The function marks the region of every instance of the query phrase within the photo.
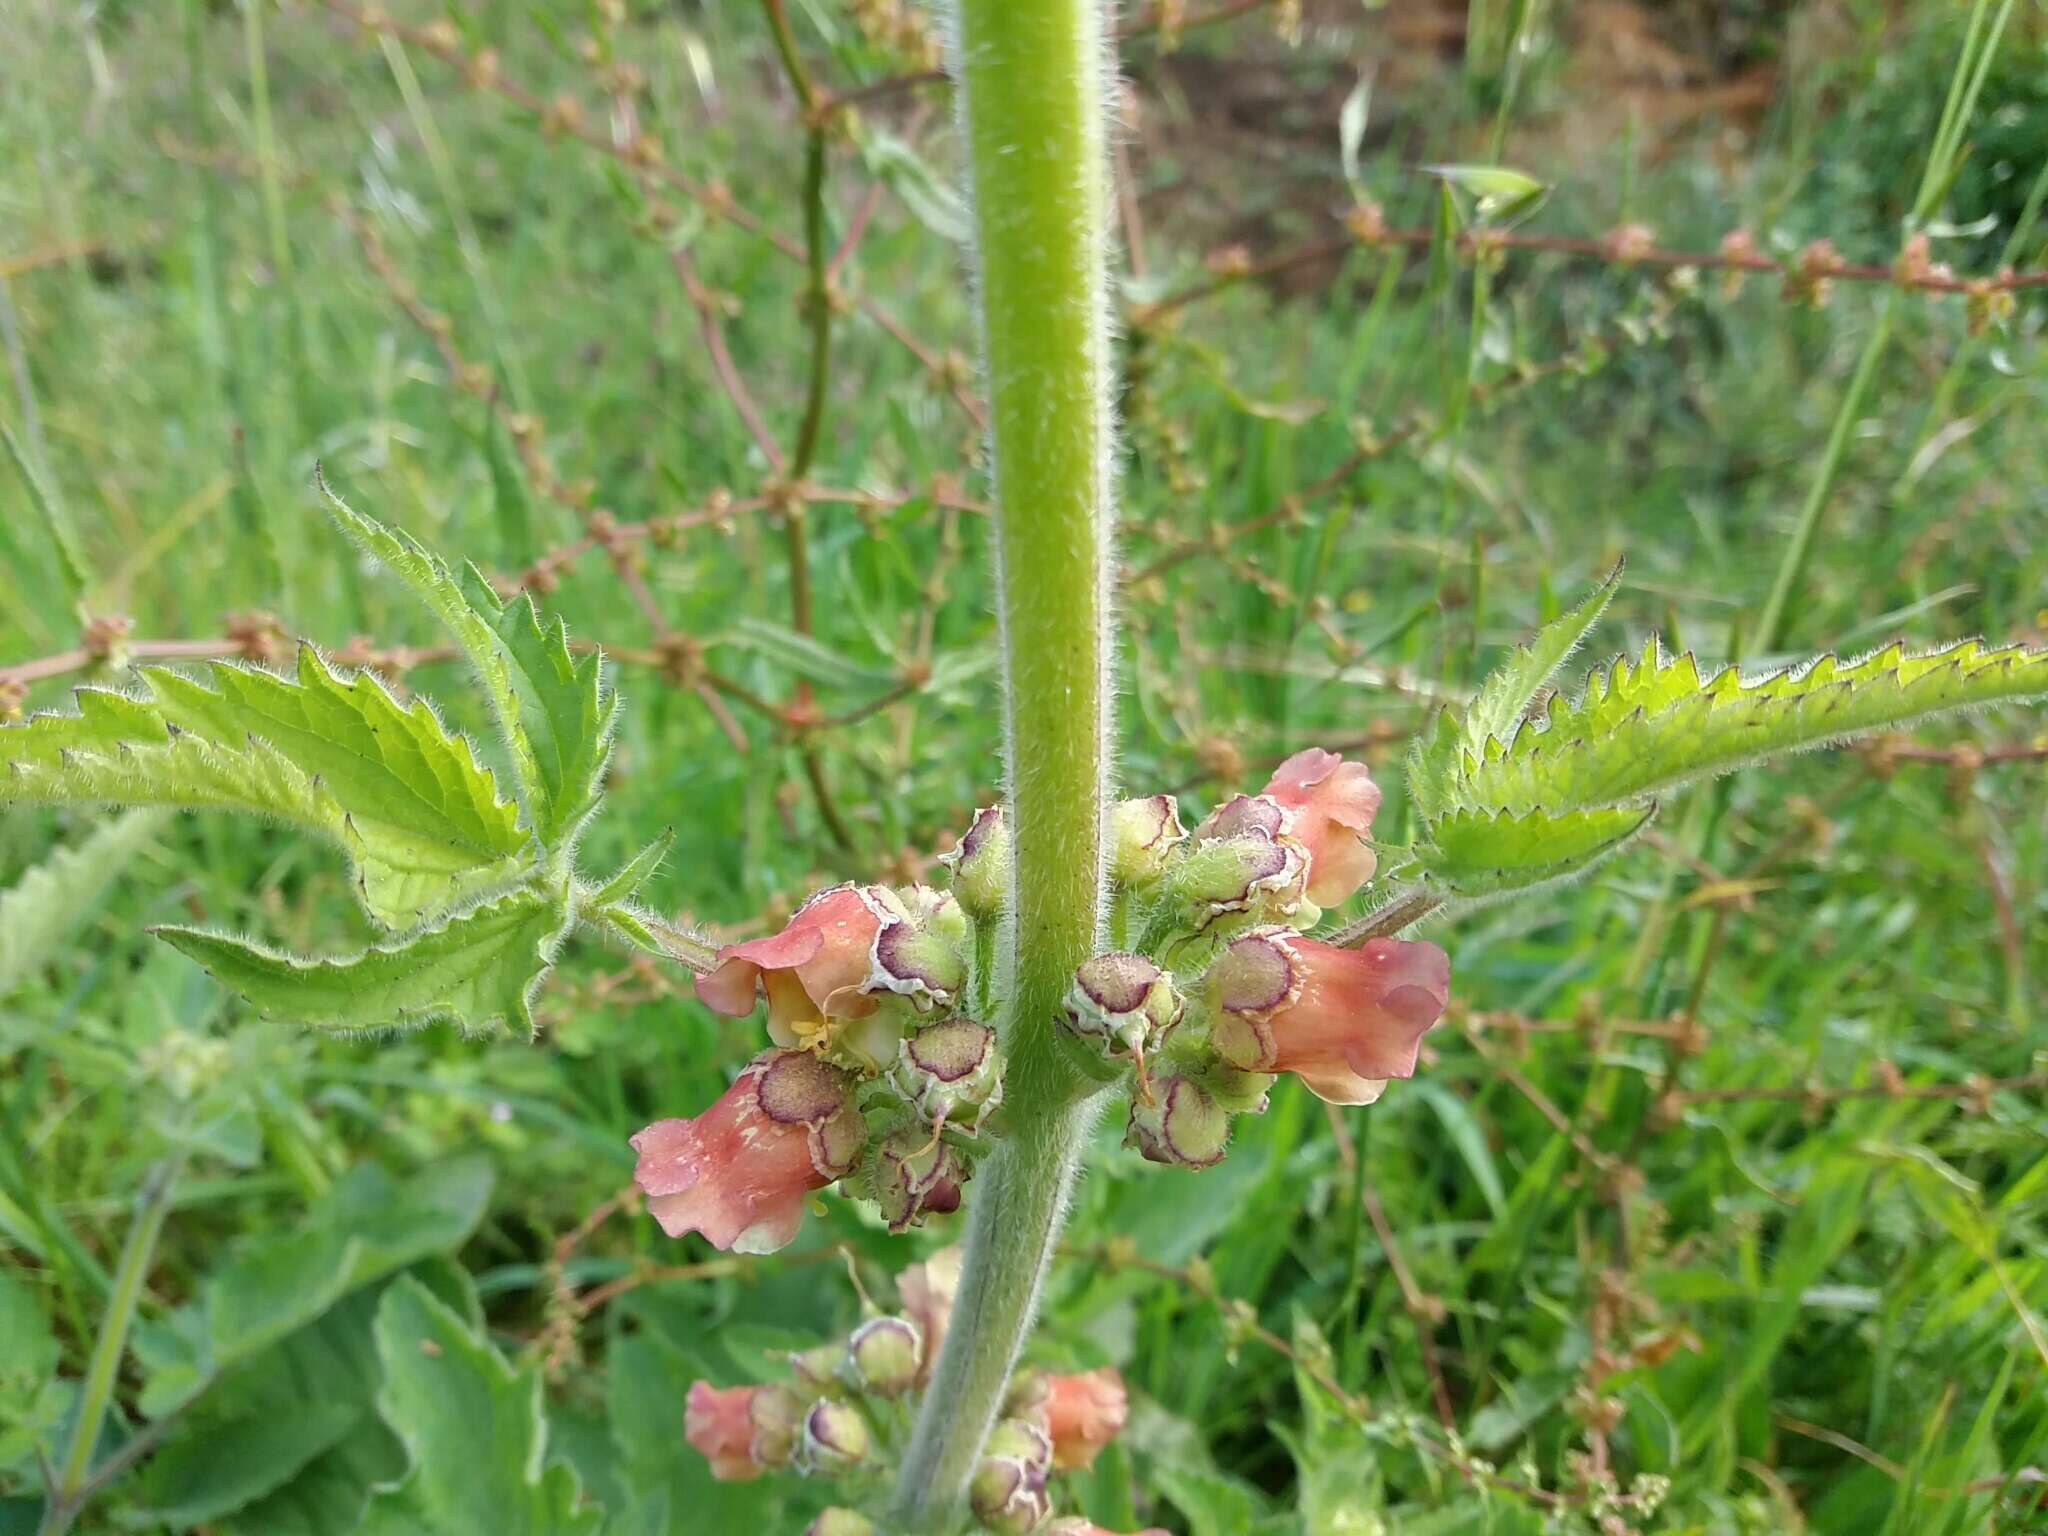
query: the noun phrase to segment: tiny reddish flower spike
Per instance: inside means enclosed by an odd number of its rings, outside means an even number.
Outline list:
[[[733,1481],[751,1479],[790,1460],[802,1406],[785,1387],[749,1385],[719,1389],[702,1380],[692,1383],[686,1396],[685,1439],[708,1460],[714,1480]]]
[[[822,1019],[867,1017],[877,1009],[878,1001],[861,990],[869,980],[875,940],[884,923],[895,918],[879,890],[844,884],[818,893],[805,902],[778,934],[718,949],[713,970],[695,980],[696,993],[712,1010],[739,1019],[753,1012],[759,987],[766,987],[770,1037],[779,1045],[794,1047],[816,1032]]]
[[[1375,873],[1376,855],[1364,841],[1383,796],[1365,766],[1318,747],[1295,753],[1277,768],[1262,792],[1292,812],[1289,832],[1307,847],[1311,859],[1306,897],[1322,909],[1335,906],[1356,892]]]
[[[1106,1367],[1091,1371],[1067,1375],[1048,1375],[1044,1380],[1044,1415],[1053,1446],[1053,1466],[1063,1470],[1087,1467],[1122,1428],[1128,1415],[1128,1394],[1117,1370]]]
[[[806,1194],[849,1174],[860,1160],[866,1128],[856,1107],[852,1075],[805,1052],[775,1048],[753,1059],[720,1099],[698,1117],[659,1120],[630,1139],[639,1157],[634,1180],[649,1197],[648,1208],[671,1238],[696,1230],[718,1248],[744,1253],[768,1253],[787,1245],[799,1228]]]
[[[1433,943],[1380,938],[1354,948],[1338,948],[1277,928],[1245,934],[1231,942],[1203,979],[1214,1009],[1209,1042],[1223,1060],[1248,1072],[1295,1072],[1318,1097],[1335,1104],[1360,1105],[1375,1102],[1389,1079],[1413,1076],[1421,1036],[1437,1022],[1448,1000],[1449,964],[1445,951]]]

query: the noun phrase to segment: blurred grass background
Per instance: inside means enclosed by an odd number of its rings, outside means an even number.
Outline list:
[[[833,143],[827,201],[842,293],[815,485],[873,494],[806,508],[815,633],[795,626],[779,507],[751,507],[776,467],[740,419],[675,264],[683,251],[772,442],[791,442],[810,364],[801,264],[708,209],[721,187],[774,231],[800,233],[801,125],[760,16],[750,5],[396,6],[411,39],[320,6],[0,2],[0,311],[6,421],[83,551],[91,614],[132,618],[131,642],[217,638],[236,612],[368,657],[437,640],[396,588],[353,564],[310,495],[315,462],[354,504],[516,581],[617,655],[626,707],[609,806],[585,846],[593,868],[675,828],[655,905],[741,930],[839,877],[914,878],[996,788],[998,742],[966,308],[944,87],[922,84],[861,99]],[[1339,1122],[1289,1082],[1213,1173],[1158,1173],[1103,1135],[1053,1291],[1037,1357],[1123,1368],[1139,1402],[1131,1434],[1063,1502],[1108,1522],[1194,1532],[1948,1532],[2048,1529],[2048,1104],[2040,1085],[2048,819],[2040,718],[2012,713],[1745,777],[1589,884],[1446,929],[1461,1012],[1419,1079]],[[1408,731],[1621,554],[1629,579],[1590,660],[1647,637],[1757,666],[1756,621],[1886,288],[1840,283],[1824,307],[1627,263],[1515,253],[1473,305],[1470,264],[1365,246],[1242,282],[1128,329],[1123,782],[1206,805],[1302,743],[1344,744],[1381,767],[1384,834],[1401,835],[1398,753]],[[479,1149],[497,1170],[487,1217],[459,1250],[502,1346],[546,1357],[555,1444],[645,1530],[795,1529],[823,1491],[788,1480],[713,1488],[680,1440],[682,1385],[851,1322],[856,1291],[819,1250],[846,1243],[870,1289],[952,1231],[890,1241],[836,1200],[786,1258],[571,1306],[562,1295],[705,1255],[614,1216],[552,1273],[554,1244],[626,1179],[632,1130],[707,1102],[757,1043],[646,969],[585,948],[552,981],[540,1041],[324,1041],[250,1021],[143,927],[199,917],[314,952],[362,941],[337,860],[270,829],[189,817],[163,823],[0,1003],[1,1489],[25,1500],[83,1366],[135,1186],[171,1144],[194,1152],[148,1284],[147,1318],[189,1300],[239,1238],[291,1229],[353,1167],[406,1172]],[[1435,216],[1434,163],[1500,159],[1555,187],[1528,229],[1594,235],[1641,223],[1665,246],[1706,251],[1739,226],[1775,255],[1828,236],[1849,260],[1890,262],[1973,14],[2009,11],[1932,244],[1965,275],[2048,265],[2048,14],[2040,5],[1315,2],[1131,41],[1121,173],[1133,309],[1339,233],[1357,195],[1405,227]],[[1906,295],[1836,478],[1784,651],[2048,631],[2048,366],[2038,297],[1977,335],[1961,299]],[[0,667],[81,644],[54,543],[14,471],[0,471]],[[799,49],[830,91],[926,67],[921,10],[818,0],[792,7]],[[19,812],[0,820],[0,871],[11,885],[96,820]],[[83,1529],[172,1526],[147,1475],[115,1484]],[[436,59],[437,28],[545,106],[525,112]],[[707,200],[647,184],[619,147],[644,129]],[[426,663],[404,680],[479,729],[455,669]],[[555,564],[601,512],[647,534]],[[1670,1483],[1655,1512],[1587,1497],[1647,1475]],[[213,1529],[310,1530],[258,1500]],[[1410,1416],[1456,1442],[1461,1457],[1418,1453]],[[1363,440],[1413,434],[1325,484]],[[21,701],[50,708],[75,676],[49,677]],[[1371,1404],[1342,1412],[1317,1375]]]

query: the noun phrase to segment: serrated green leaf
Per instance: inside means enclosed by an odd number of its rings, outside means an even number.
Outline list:
[[[376,1402],[385,1421],[404,1443],[412,1464],[402,1482],[379,1490],[365,1514],[364,1532],[416,1536],[593,1536],[603,1527],[603,1512],[583,1505],[577,1479],[568,1465],[547,1459],[546,1429],[538,1372],[514,1370],[460,1314],[410,1277],[401,1277],[385,1291],[374,1329],[384,1380]]]
[[[577,658],[570,649],[565,623],[558,617],[543,623],[530,598],[522,592],[501,605],[474,566],[464,569],[463,591],[487,618],[504,645],[512,666],[512,681],[521,703],[521,724],[540,778],[537,830],[545,846],[554,847],[572,839],[574,831],[598,803],[618,708],[618,694],[602,685],[601,657],[594,651]]]
[[[41,714],[0,731],[0,802],[151,805],[238,811],[284,820],[337,842],[356,866],[358,892],[369,915],[388,928],[406,928],[517,874],[527,842],[513,806],[502,800],[465,740],[447,731],[422,700],[403,706],[369,673],[343,677],[309,647],[301,651],[296,679],[227,661],[209,667],[210,688],[183,674],[152,667],[139,674],[148,692],[130,695],[92,687],[75,691],[76,714]]]
[[[127,813],[100,826],[79,844],[57,850],[48,860],[26,871],[14,885],[0,894],[0,998],[48,962],[57,949],[94,908],[113,879],[160,828],[164,819],[161,811],[145,810]]]
[[[1845,665],[1831,656],[1749,681],[1731,667],[1703,681],[1691,656],[1664,657],[1653,640],[1639,663],[1621,659],[1593,675],[1578,700],[1553,699],[1548,712],[1518,729],[1510,742],[1490,741],[1483,755],[1461,754],[1449,802],[1468,809],[1557,812],[1625,804],[1755,762],[1963,708],[2048,696],[2048,652],[1964,642],[1930,653],[1910,654],[1897,644]]]
[[[480,681],[510,757],[521,803],[536,834],[552,850],[577,826],[596,801],[616,710],[616,697],[601,685],[601,659],[594,653],[579,659],[571,654],[559,619],[544,629],[525,595],[501,604],[482,576],[470,567],[460,578],[441,560],[409,536],[351,509],[322,482],[335,522],[352,542],[403,581],[459,644]]]
[[[158,667],[140,672],[171,726],[228,746],[257,735],[330,790],[360,826],[366,820],[389,826],[412,838],[453,841],[483,864],[517,854],[524,844],[514,806],[499,799],[492,777],[477,761],[469,743],[443,726],[425,699],[399,703],[371,671],[339,676],[312,646],[300,646],[294,678],[256,668],[221,663],[210,670],[210,687],[182,674]]]
[[[1621,581],[1623,566],[1619,563],[1578,607],[1543,626],[1531,641],[1518,648],[1489,675],[1462,720],[1465,745],[1477,753],[1489,737],[1509,738],[1538,693],[1599,620]]]
[[[1461,717],[1447,710],[1440,713],[1428,734],[1417,736],[1409,767],[1410,788],[1418,809],[1425,816],[1434,815],[1446,804],[1462,753],[1482,755],[1488,738],[1510,739],[1521,724],[1532,701],[1598,621],[1618,587],[1624,567],[1620,562],[1580,605],[1547,624],[1491,672]]]
[[[549,968],[569,916],[564,903],[523,888],[404,936],[345,958],[302,960],[227,935],[176,926],[152,929],[263,1013],[325,1029],[346,1030],[417,1026],[444,1017],[473,1032],[503,1021],[532,1030],[530,999]]]
[[[1624,846],[1646,826],[1657,809],[1654,803],[1553,814],[1532,811],[1519,815],[1480,811],[1455,811],[1428,824],[1429,840],[1417,850],[1417,862],[1432,887],[1456,899],[1481,900],[1577,877]]]

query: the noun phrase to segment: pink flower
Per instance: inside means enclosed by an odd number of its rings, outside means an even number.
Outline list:
[[[1043,1536],[1117,1536],[1119,1535],[1080,1516],[1069,1516],[1056,1519],[1044,1528]],[[1135,1536],[1169,1536],[1163,1529],[1154,1527],[1138,1532]]]
[[[885,904],[885,892],[846,884],[814,894],[778,934],[718,949],[714,970],[696,979],[697,995],[717,1013],[743,1018],[754,1008],[758,989],[764,987],[769,1001],[769,1035],[778,1045],[797,1046],[825,1030],[826,1020],[866,1018],[877,1010],[877,1000],[861,991],[872,975],[875,939],[885,923],[896,916]]]
[[[866,1126],[855,1105],[852,1075],[806,1052],[775,1048],[754,1059],[718,1101],[697,1118],[659,1120],[630,1139],[639,1157],[634,1180],[649,1197],[648,1208],[670,1237],[696,1230],[717,1247],[745,1253],[773,1252],[793,1239],[802,1216],[806,1194],[850,1173],[860,1160]]]
[[[760,1475],[766,1468],[788,1464],[793,1449],[796,1421],[803,1407],[785,1387],[747,1385],[720,1390],[701,1380],[692,1383],[686,1396],[685,1439],[709,1461],[713,1478],[723,1481],[746,1480]]]
[[[1296,753],[1277,768],[1262,793],[1292,812],[1287,831],[1307,848],[1311,857],[1307,898],[1320,907],[1332,907],[1352,895],[1374,874],[1376,855],[1362,839],[1371,826],[1382,797],[1365,766],[1317,747]]]
[[[1296,1072],[1317,1096],[1337,1104],[1370,1104],[1378,1098],[1388,1079],[1413,1075],[1421,1036],[1437,1022],[1448,1000],[1449,962],[1436,944],[1380,938],[1354,948],[1338,948],[1276,928],[1243,935],[1229,944],[1204,979],[1215,1013],[1210,1025],[1210,1043],[1224,1061],[1248,1072]]]
[[[1061,1470],[1090,1466],[1099,1452],[1122,1429],[1128,1413],[1128,1393],[1116,1369],[1107,1367],[1083,1373],[1045,1376],[1043,1404],[1047,1430],[1053,1443],[1053,1465]]]

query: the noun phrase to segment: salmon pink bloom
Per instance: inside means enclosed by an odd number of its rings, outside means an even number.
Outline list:
[[[671,1238],[696,1230],[716,1247],[744,1253],[769,1253],[789,1243],[799,1227],[807,1194],[849,1174],[860,1161],[866,1125],[855,1104],[853,1075],[806,1052],[775,1048],[753,1059],[724,1096],[697,1118],[659,1120],[630,1139],[639,1157],[634,1180],[649,1197],[648,1208]]]
[[[685,1437],[708,1460],[713,1477],[724,1482],[755,1478],[768,1468],[785,1465],[790,1461],[802,1404],[784,1387],[749,1385],[720,1390],[701,1380],[693,1383],[686,1396]]]
[[[1355,893],[1373,874],[1377,857],[1362,838],[1369,830],[1382,797],[1365,766],[1316,747],[1295,753],[1278,767],[1263,790],[1263,796],[1277,802],[1289,812],[1287,832],[1306,846],[1311,859],[1306,897],[1319,907],[1332,907]]]
[[[1084,1517],[1069,1516],[1056,1519],[1043,1529],[1043,1536],[1118,1536],[1118,1534],[1095,1524]],[[1163,1529],[1154,1527],[1138,1532],[1135,1536],[1169,1536]]]
[[[754,1010],[758,989],[767,993],[769,1035],[780,1046],[798,1046],[829,1032],[827,1021],[865,1018],[877,1011],[877,999],[862,991],[871,979],[875,941],[884,925],[899,916],[888,893],[879,888],[843,885],[819,892],[804,903],[778,934],[718,949],[713,970],[695,980],[697,995],[716,1012],[739,1019]]]
[[[1122,1429],[1128,1414],[1128,1393],[1116,1369],[1106,1367],[1084,1373],[1045,1376],[1043,1387],[1043,1412],[1053,1447],[1053,1465],[1061,1470],[1091,1466],[1098,1453]]]
[[[1437,1022],[1448,1000],[1449,962],[1444,950],[1432,943],[1379,938],[1355,948],[1339,948],[1280,929],[1264,929],[1233,939],[1203,979],[1213,1009],[1209,1041],[1222,1060],[1243,1070],[1262,1073],[1295,1072],[1320,1099],[1339,1104],[1372,1104],[1389,1079],[1413,1075],[1422,1035]]]

